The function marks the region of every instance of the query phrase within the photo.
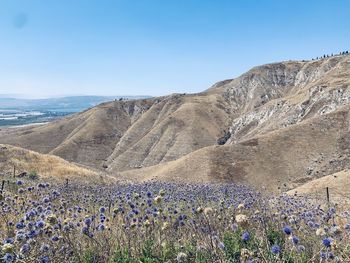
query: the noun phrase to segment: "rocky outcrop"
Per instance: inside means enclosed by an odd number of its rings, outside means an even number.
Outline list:
[[[224,96],[228,100],[231,107],[232,122],[230,126],[231,138],[227,143],[234,143],[240,140],[249,138],[298,123],[309,118],[332,112],[349,103],[350,95],[350,79],[345,77],[349,75],[349,65],[350,61],[349,56],[340,56],[319,61],[305,62],[290,62],[267,65],[255,68],[247,73],[225,85],[225,91]]]
[[[217,144],[219,145],[223,145],[229,140],[231,136],[231,132],[229,131],[225,132],[227,131],[224,131],[224,135],[217,140]]]

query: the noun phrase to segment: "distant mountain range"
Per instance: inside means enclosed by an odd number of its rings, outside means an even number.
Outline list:
[[[150,98],[150,96],[72,96],[59,98],[37,99],[28,99],[16,98],[12,95],[0,94],[0,109],[5,110],[37,111],[47,111],[70,112],[78,112],[95,106],[103,102],[123,99],[128,100]]]

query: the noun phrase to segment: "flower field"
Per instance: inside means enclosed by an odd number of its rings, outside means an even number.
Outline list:
[[[266,196],[245,186],[230,184],[221,185],[199,184],[178,184],[155,182],[136,184],[114,185],[109,186],[48,183],[31,180],[11,180],[4,185],[4,190],[0,196],[0,262],[130,262],[277,262],[350,262],[350,213],[340,208],[316,203],[312,198],[283,195],[279,196]]]

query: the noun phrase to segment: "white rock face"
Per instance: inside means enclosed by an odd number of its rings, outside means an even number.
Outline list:
[[[231,113],[232,121],[229,129],[231,133],[231,139],[227,141],[228,144],[247,139],[257,135],[298,123],[306,119],[332,112],[349,103],[350,97],[350,80],[342,78],[343,75],[348,75],[350,70],[350,56],[341,56],[310,62],[286,62],[266,65],[254,68],[250,71],[238,78],[224,84],[225,90],[224,95],[231,107]]]

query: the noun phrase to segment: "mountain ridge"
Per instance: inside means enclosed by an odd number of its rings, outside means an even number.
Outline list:
[[[304,62],[300,61],[288,61],[257,66],[237,78],[217,82],[205,91],[193,94],[174,94],[167,96],[139,100],[106,102],[85,111],[40,127],[29,127],[18,129],[5,129],[0,132],[0,142],[11,144],[41,152],[57,155],[67,160],[104,170],[115,176],[125,179],[129,177],[135,180],[153,179],[182,180],[222,181],[240,181],[255,185],[270,180],[280,187],[289,190],[305,182],[348,168],[349,153],[346,147],[341,148],[339,141],[347,142],[346,131],[350,128],[342,123],[348,121],[347,115],[350,98],[350,57],[345,55]],[[287,182],[279,183],[276,176],[268,174],[268,170],[272,173],[289,173],[286,177]],[[316,158],[323,151],[326,157],[316,165],[306,154],[312,154]],[[228,138],[221,147],[217,145],[218,139],[224,135]],[[343,162],[336,168],[322,162]],[[276,146],[276,142],[288,144],[289,150]],[[290,149],[301,155],[297,158],[287,154]],[[318,139],[323,142],[323,149],[317,146]],[[259,169],[267,170],[259,176]],[[320,134],[313,125],[322,130]],[[294,135],[299,141],[292,140]],[[332,155],[337,152],[341,157]],[[327,132],[330,128],[334,134]],[[327,137],[331,138],[327,144]]]

